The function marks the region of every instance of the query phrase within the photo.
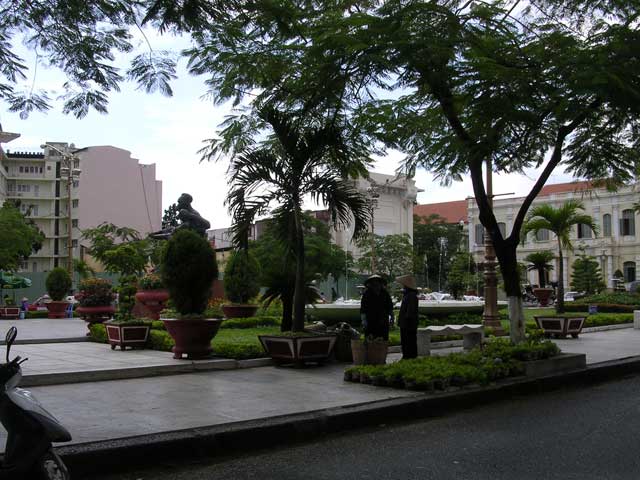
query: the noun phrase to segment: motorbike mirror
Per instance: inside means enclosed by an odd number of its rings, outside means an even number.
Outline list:
[[[15,340],[17,336],[17,328],[13,325],[8,331],[6,335],[5,340],[7,347],[6,358],[7,364],[9,361],[9,355],[11,347]]]

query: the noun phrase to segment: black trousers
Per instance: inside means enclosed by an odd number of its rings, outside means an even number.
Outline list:
[[[400,328],[403,359],[409,359],[417,357],[417,328]]]

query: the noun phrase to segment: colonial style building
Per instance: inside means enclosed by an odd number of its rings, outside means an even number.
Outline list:
[[[613,289],[613,275],[618,270],[623,273],[625,282],[635,281],[640,270],[640,233],[636,227],[636,214],[633,206],[640,198],[638,194],[638,184],[627,185],[614,192],[610,192],[603,188],[596,188],[589,182],[579,181],[570,183],[554,184],[545,186],[532,205],[549,204],[557,208],[570,199],[581,201],[585,207],[585,213],[593,217],[600,230],[597,238],[586,225],[575,226],[570,237],[575,248],[573,252],[564,252],[565,287],[569,287],[573,262],[581,249],[598,260],[608,287]],[[437,213],[449,223],[464,222],[465,229],[468,234],[468,246],[478,262],[482,261],[484,250],[484,229],[479,221],[477,206],[474,197],[465,200],[416,206],[415,213],[422,216]],[[510,234],[514,219],[524,198],[499,198],[494,199],[494,211],[503,234]],[[557,241],[554,235],[546,231],[542,231],[536,236],[530,234],[518,250],[518,258],[523,261],[529,253],[542,250],[549,250],[556,253],[558,248]],[[552,281],[557,281],[558,259],[551,275]],[[531,272],[529,279],[533,284],[538,282],[535,272]]]

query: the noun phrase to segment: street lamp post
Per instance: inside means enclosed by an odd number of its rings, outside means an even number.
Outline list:
[[[484,296],[485,302],[483,316],[483,323],[485,327],[491,328],[496,335],[504,334],[498,313],[497,292],[496,255],[490,232],[485,229],[485,237],[484,241],[485,251],[484,274],[485,283],[484,290]],[[486,169],[486,191],[490,208],[493,207],[492,168],[491,160],[487,158]]]
[[[377,206],[379,195],[378,189],[378,185],[372,180],[370,180],[371,184],[367,191],[369,198],[369,203],[371,215],[371,274],[375,274],[376,266],[375,244],[374,215],[375,210]]]
[[[66,176],[67,202],[67,270],[69,275],[73,275],[73,237],[72,214],[72,182],[79,177],[80,169],[74,169],[74,162],[77,158],[76,156],[67,152],[65,146],[65,151],[62,150],[50,144],[40,145],[44,149],[48,147],[59,153],[62,157],[62,167],[60,170],[60,177]]]

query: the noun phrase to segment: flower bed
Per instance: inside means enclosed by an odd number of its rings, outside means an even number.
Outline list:
[[[513,346],[508,340],[496,339],[491,341],[482,349],[477,349],[464,353],[456,353],[445,356],[433,356],[401,361],[392,364],[376,366],[354,366],[345,370],[345,380],[372,384],[378,386],[388,386],[422,391],[445,390],[450,386],[461,386],[469,384],[485,384],[499,379],[524,374],[523,361],[528,361],[546,359],[557,355],[561,352],[555,343],[534,338],[522,344]]]

